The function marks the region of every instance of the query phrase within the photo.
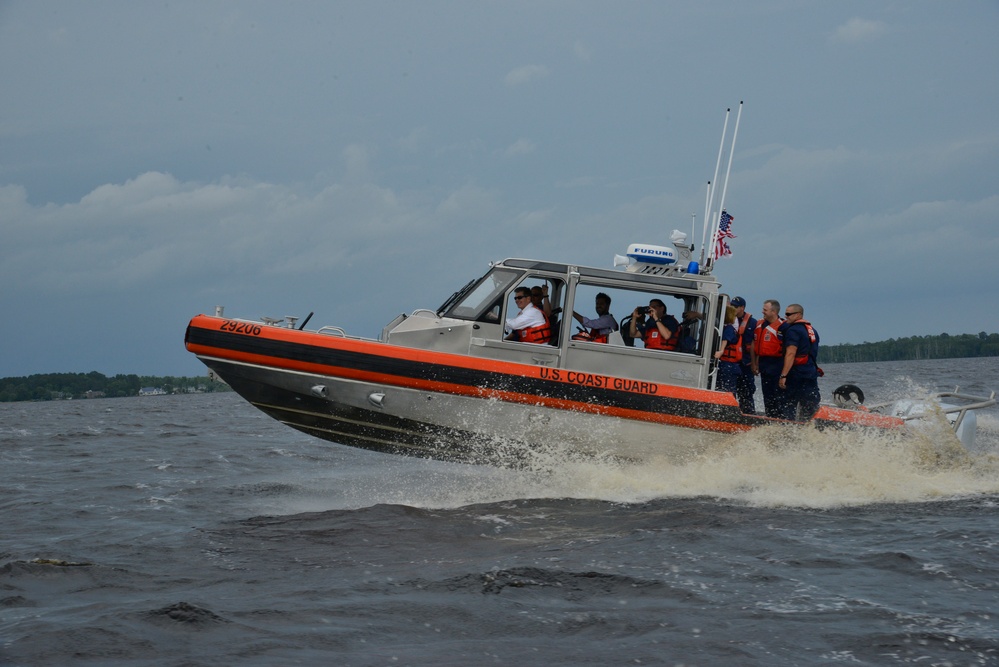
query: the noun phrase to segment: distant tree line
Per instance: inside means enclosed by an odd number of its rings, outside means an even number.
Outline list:
[[[232,391],[228,385],[205,377],[141,376],[132,374],[109,377],[95,371],[88,373],[67,373],[41,374],[24,377],[9,377],[0,379],[0,402],[75,399],[91,397],[116,397],[137,396],[142,388],[157,388],[168,394],[181,393]],[[970,334],[950,335],[946,333],[853,344],[823,345],[820,351],[820,363],[866,362],[999,356],[999,333],[980,333],[976,335]]]
[[[906,360],[918,360],[948,358],[988,357],[999,356],[999,334],[981,332],[977,335],[969,334],[951,335],[944,333],[938,335],[916,336],[871,343],[845,344],[821,346],[819,357],[820,363],[864,362]]]
[[[68,373],[40,374],[23,377],[0,378],[0,402],[51,400],[103,397],[122,397],[139,395],[140,389],[147,388],[161,389],[165,393],[183,393],[231,391],[227,384],[211,380],[207,377],[140,376],[132,374],[109,377],[95,371],[88,373]]]

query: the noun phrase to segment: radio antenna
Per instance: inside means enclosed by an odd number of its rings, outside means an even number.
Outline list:
[[[731,169],[734,152],[743,106],[743,101],[740,102],[731,144],[729,148],[728,163],[718,208],[710,219],[712,232],[710,238],[711,252],[707,254],[706,265],[709,272],[714,262],[713,255],[720,223],[721,214],[724,210],[725,199],[727,192],[727,187]],[[716,165],[716,173],[721,160],[722,151],[720,148],[719,155],[718,165]],[[713,188],[709,201],[712,203],[714,191]],[[726,130],[727,125],[729,109],[726,114]],[[702,245],[702,255],[706,249]],[[724,131],[723,133],[723,144],[724,142]]]
[[[706,205],[702,238],[701,264],[704,265],[707,234],[707,228],[712,219],[711,215],[711,206],[713,198],[713,190],[712,183],[717,183],[718,173],[720,168],[731,109],[727,107],[723,129],[713,179],[708,182],[708,190],[706,200]]]

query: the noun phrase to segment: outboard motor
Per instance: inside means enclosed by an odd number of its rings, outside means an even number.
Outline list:
[[[977,429],[977,419],[976,410],[996,405],[995,390],[988,396],[977,396],[959,393],[959,387],[953,392],[941,392],[934,394],[925,400],[906,399],[897,401],[892,405],[891,414],[907,420],[921,418],[927,416],[933,411],[933,407],[938,407],[946,416],[957,437],[966,448],[971,449],[974,445]]]
[[[833,398],[837,407],[847,409],[862,409],[890,415],[907,421],[928,418],[939,410],[947,419],[950,426],[965,448],[969,449],[973,448],[977,432],[977,418],[975,410],[995,405],[995,391],[989,396],[975,396],[958,393],[959,387],[953,392],[942,392],[920,399],[901,399],[891,403],[877,404],[869,408],[863,407],[864,399],[863,391],[855,385],[845,383],[833,391]]]
[[[935,401],[904,399],[895,402],[892,406],[890,414],[907,420],[924,418],[932,414],[934,407],[938,406],[948,419],[949,424],[964,447],[969,449],[973,447],[977,431],[977,418],[974,410],[963,411],[960,406],[942,401]]]

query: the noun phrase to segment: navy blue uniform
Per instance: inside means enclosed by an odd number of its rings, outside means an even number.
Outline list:
[[[810,324],[802,319],[787,325],[784,330],[784,347],[796,346],[796,362],[791,368],[786,379],[784,419],[797,420],[799,407],[801,420],[811,419],[819,408],[820,394],[817,383],[818,374],[817,357],[819,345],[819,335]],[[814,342],[809,330],[814,336]]]
[[[754,333],[754,345],[757,350],[757,361],[766,417],[783,418],[785,391],[779,388],[779,377],[782,372],[783,364],[783,334],[786,324],[783,320],[778,320],[771,324],[763,322],[760,330]],[[768,351],[766,355],[762,353]]]
[[[740,365],[740,374],[737,378],[735,394],[739,402],[741,412],[754,415],[756,411],[754,396],[756,389],[755,377],[752,371],[751,362],[751,351],[753,344],[757,320],[750,315],[742,337],[743,356]]]
[[[716,389],[723,391],[729,391],[737,396],[736,392],[738,379],[741,372],[741,364],[737,362],[727,361],[719,361],[717,366],[718,370],[718,375],[716,385]],[[727,324],[723,326],[722,339],[726,342],[727,346],[733,346],[737,345],[738,339],[738,334],[733,325]]]

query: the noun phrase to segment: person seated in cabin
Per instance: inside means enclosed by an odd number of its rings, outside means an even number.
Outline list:
[[[665,303],[657,298],[652,298],[648,307],[637,307],[632,314],[629,335],[633,338],[641,338],[646,349],[666,350],[673,351],[677,350],[679,345],[680,323],[671,315],[667,314]]]
[[[704,320],[704,313],[693,310],[683,311],[680,326],[680,332],[679,351],[696,354],[699,346],[699,333],[700,329],[699,324]]]
[[[531,301],[534,306],[543,312],[550,327],[550,334],[549,345],[558,345],[558,336],[560,328],[560,321],[558,315],[562,311],[561,307],[554,307],[549,297],[549,285],[547,282],[539,286],[535,286],[531,288]]]
[[[531,289],[527,287],[519,287],[515,290],[514,303],[520,309],[516,316],[506,319],[506,329],[509,333],[506,340],[543,344],[549,343],[551,336],[551,331],[549,323],[543,312],[531,302]]]
[[[583,340],[600,343],[607,343],[609,334],[619,329],[619,325],[613,315],[608,312],[611,302],[610,296],[602,292],[595,296],[595,309],[597,317],[591,319],[573,311],[572,315],[586,330],[572,336],[573,340]]]
[[[535,286],[531,288],[531,303],[544,314],[546,318],[550,320],[553,313],[552,305],[549,298],[549,291],[548,284],[546,283],[540,286]]]

